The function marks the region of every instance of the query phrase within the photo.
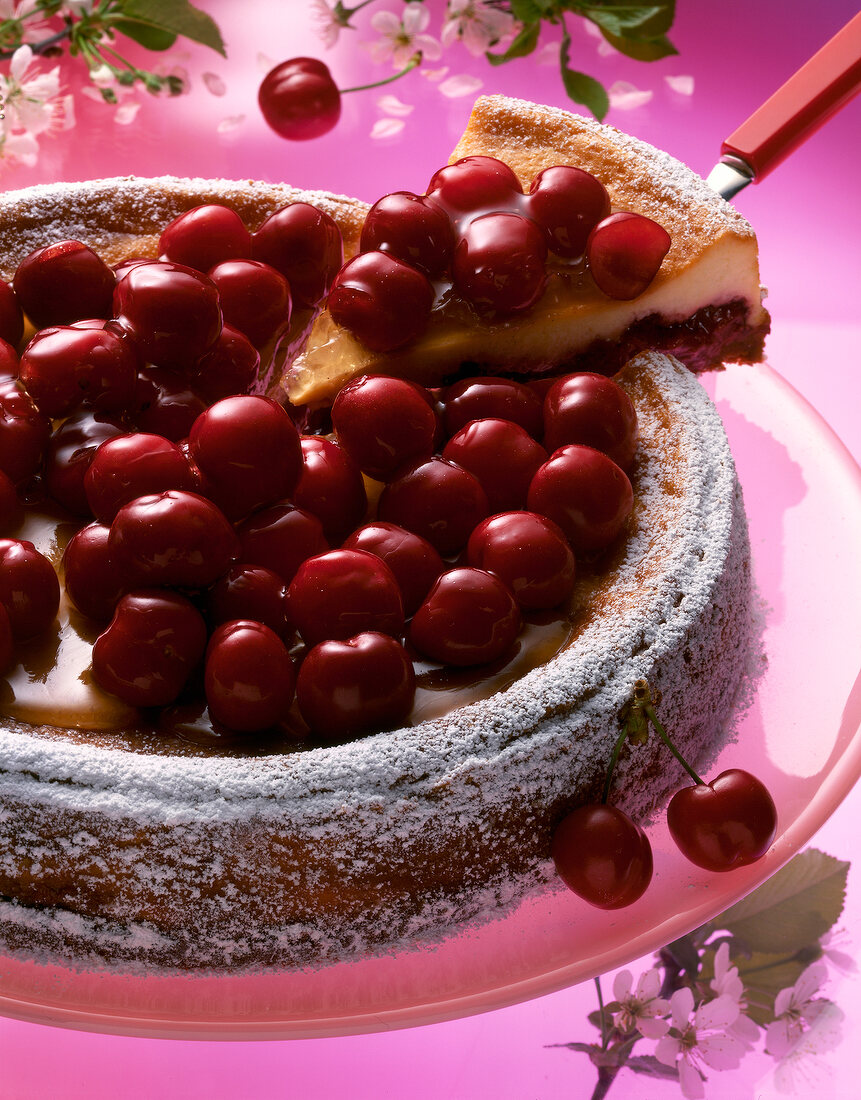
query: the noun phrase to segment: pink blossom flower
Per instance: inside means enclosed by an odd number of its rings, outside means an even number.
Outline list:
[[[777,1058],[783,1058],[796,1046],[808,1028],[813,1025],[827,1001],[816,996],[827,977],[827,966],[820,960],[805,968],[793,986],[782,989],[775,998],[774,1009],[775,1021],[766,1027],[766,1051]]]
[[[703,1065],[719,1070],[736,1068],[748,1047],[728,1032],[739,1016],[739,1004],[728,994],[720,995],[694,1009],[694,997],[690,988],[684,987],[673,994],[670,1000],[672,1024],[671,1031],[657,1042],[654,1055],[662,1064],[677,1068],[682,1094],[690,1100],[700,1100],[705,1094]]]
[[[55,29],[46,18],[27,18],[20,23],[20,37],[18,41],[25,43],[30,42],[37,42],[49,36]],[[0,22],[13,21],[18,21],[20,17],[33,9],[34,5],[28,0],[0,0]]]
[[[378,12],[371,18],[371,26],[381,35],[380,40],[370,46],[372,56],[376,63],[392,59],[393,68],[403,69],[418,52],[425,58],[436,61],[441,55],[441,45],[433,36],[423,33],[427,27],[431,17],[426,4],[412,0],[404,5],[402,18],[389,11]]]
[[[317,26],[317,33],[326,48],[331,48],[337,43],[341,29],[345,25],[335,9],[335,5],[331,4],[325,0],[311,0],[312,15]]]
[[[25,44],[16,49],[10,62],[8,75],[0,75],[0,97],[4,102],[4,116],[0,133],[0,157],[30,165],[36,162],[39,136],[71,128],[74,124],[74,104],[71,96],[63,93],[60,82],[59,68],[43,71],[30,46]]]
[[[482,0],[449,0],[441,37],[443,46],[448,47],[459,39],[473,56],[481,56],[489,49],[515,32],[518,25],[512,14]]]
[[[739,1007],[739,1015],[733,1024],[727,1029],[727,1033],[752,1048],[759,1036],[759,1026],[743,1012],[746,1007],[745,992],[737,967],[729,965],[729,944],[725,941],[720,946],[715,954],[715,976],[709,984],[718,996],[724,995],[732,998]]]
[[[637,983],[636,990],[632,992],[633,977],[629,970],[622,970],[616,975],[613,986],[614,998],[620,1005],[620,1010],[613,1015],[614,1026],[625,1033],[636,1028],[645,1037],[655,1039],[662,1037],[669,1029],[669,1024],[662,1018],[669,1010],[670,1002],[659,996],[661,985],[661,976],[659,971],[654,968],[642,974]]]

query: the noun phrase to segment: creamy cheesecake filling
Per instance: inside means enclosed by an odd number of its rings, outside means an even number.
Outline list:
[[[746,239],[726,238],[708,248],[697,262],[668,280],[658,275],[649,290],[631,302],[613,301],[600,292],[583,266],[554,269],[542,299],[527,312],[497,320],[482,319],[465,303],[449,295],[433,313],[425,334],[391,353],[373,353],[323,311],[314,323],[304,351],[296,358],[283,383],[288,400],[295,405],[328,405],[341,387],[351,379],[366,373],[394,374],[433,386],[456,374],[464,361],[493,372],[536,374],[574,365],[599,342],[620,344],[631,328],[649,318],[656,338],[649,346],[664,351],[659,329],[689,323],[687,340],[691,353],[711,342],[707,325],[696,320],[703,310],[738,303],[736,314],[740,332],[756,333],[750,358],[757,357],[769,320],[761,304],[761,289],[755,279],[756,244]],[[725,361],[724,348],[717,344],[705,365],[713,367]],[[625,359],[602,373],[614,373]],[[739,278],[739,270],[749,273],[746,281]]]

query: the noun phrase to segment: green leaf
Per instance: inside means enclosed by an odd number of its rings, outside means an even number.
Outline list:
[[[123,23],[122,33],[141,41],[135,34],[142,34],[140,30],[130,35],[130,26],[183,37],[207,46],[226,56],[223,40],[217,25],[209,15],[194,6],[187,0],[125,0],[118,16],[111,24]]]
[[[666,1079],[678,1080],[678,1070],[674,1067],[670,1067],[661,1063],[654,1057],[650,1055],[636,1055],[628,1058],[624,1064],[626,1068],[642,1075]]]
[[[511,43],[505,53],[499,54],[486,53],[485,55],[490,64],[496,66],[503,64],[515,58],[527,56],[534,51],[538,42],[540,31],[540,22],[526,24]]]
[[[542,5],[535,0],[511,0],[511,13],[518,22],[525,24],[539,21],[545,13],[545,5]]]
[[[569,65],[570,36],[564,34],[560,54],[560,64],[562,80],[567,94],[574,102],[586,106],[600,123],[609,109],[609,98],[602,84],[594,78],[583,73],[572,70]]]
[[[751,950],[777,955],[792,955],[817,942],[837,921],[843,909],[849,864],[815,849],[808,849],[796,856],[771,878],[742,900],[727,910],[713,922],[716,926],[727,930]]]
[[[610,33],[623,37],[627,36],[648,39],[658,38],[666,34],[673,25],[675,14],[675,0],[655,0],[650,4],[640,4],[632,3],[628,0],[607,0],[603,3],[599,4],[575,0],[570,4],[570,8]]]
[[[617,50],[626,56],[636,60],[647,62],[656,61],[668,56],[677,55],[678,51],[666,36],[645,40],[637,38],[619,37],[602,30],[603,37]]]
[[[118,19],[111,24],[113,29],[123,34],[148,49],[154,51],[163,51],[171,48],[178,38],[177,34],[147,24]]]
[[[748,958],[732,958],[733,963],[737,966],[748,997],[746,1013],[762,1026],[773,1020],[773,1001],[779,991],[794,985],[800,975],[814,959],[806,952],[799,953],[799,958],[756,952]]]

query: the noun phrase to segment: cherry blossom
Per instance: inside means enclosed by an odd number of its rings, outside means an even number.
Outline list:
[[[27,0],[0,0],[0,22],[17,21],[20,28],[20,42],[38,42],[51,34],[52,28],[48,20],[44,18],[32,18],[22,19],[21,17],[32,11],[34,5]]]
[[[723,995],[731,997],[739,1007],[739,1015],[732,1025],[727,1029],[727,1033],[752,1048],[759,1037],[759,1026],[742,1011],[746,1006],[744,986],[739,976],[738,968],[729,964],[729,945],[725,940],[716,951],[714,964],[715,976],[710,983],[712,990],[719,996]]]
[[[512,14],[482,0],[449,0],[441,37],[443,46],[448,47],[459,39],[473,56],[482,56],[488,49],[515,32],[518,25]]]
[[[335,9],[335,5],[323,0],[311,0],[310,6],[313,18],[317,26],[317,33],[327,49],[333,47],[337,42],[342,28],[344,24]]]
[[[684,987],[675,992],[670,999],[672,1025],[670,1033],[658,1040],[654,1055],[661,1064],[677,1068],[682,1094],[690,1100],[700,1100],[705,1094],[703,1065],[719,1070],[737,1068],[748,1048],[746,1044],[730,1034],[729,1030],[740,1014],[738,1002],[729,994],[722,994],[694,1008],[694,996],[690,988]]]
[[[775,1021],[766,1027],[766,1050],[776,1058],[781,1058],[788,1054],[818,1017],[827,1001],[816,996],[827,978],[827,966],[821,959],[805,968],[793,986],[782,989],[775,998],[774,1009]]]
[[[380,36],[380,40],[369,47],[375,63],[391,59],[394,69],[404,68],[417,53],[430,60],[439,59],[442,51],[440,43],[433,37],[424,33],[431,17],[426,4],[412,0],[404,5],[402,18],[389,11],[378,12],[371,18],[371,25]]]
[[[773,1074],[774,1085],[778,1092],[795,1096],[812,1096],[829,1088],[832,1076],[832,1067],[820,1056],[835,1049],[843,1039],[842,1025],[845,1013],[832,1001],[822,1000],[815,1018],[799,1040],[776,1064]],[[825,1095],[833,1095],[826,1090]]]
[[[70,128],[74,125],[74,110],[72,97],[63,93],[60,82],[59,68],[43,71],[30,46],[26,44],[15,50],[10,62],[8,75],[0,75],[0,95],[4,102],[4,117],[0,134],[0,153],[5,159],[31,165],[36,162],[39,136]]]
[[[652,968],[641,975],[637,983],[636,990],[632,992],[633,976],[629,970],[622,970],[615,976],[613,988],[614,997],[621,1007],[613,1016],[614,1027],[626,1033],[636,1028],[646,1038],[658,1039],[667,1033],[670,1025],[662,1018],[669,1010],[670,1002],[659,996],[662,978],[658,969]]]

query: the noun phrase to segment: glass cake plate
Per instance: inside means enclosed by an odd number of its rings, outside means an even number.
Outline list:
[[[430,1023],[493,1009],[545,994],[629,963],[712,918],[768,877],[804,846],[844,798],[861,773],[861,569],[861,471],[825,422],[772,368],[734,367],[706,381],[726,425],[745,492],[757,582],[766,606],[765,645],[769,663],[735,745],[725,748],[712,774],[732,765],[747,768],[767,782],[779,809],[778,835],[772,849],[755,865],[727,875],[713,875],[690,866],[671,845],[662,817],[649,831],[655,855],[655,879],[644,897],[629,909],[609,913],[591,908],[564,890],[529,899],[506,917],[461,934],[436,947],[302,971],[210,976],[122,975],[0,956],[0,1014],[24,1020],[102,1032],[183,1038],[279,1039],[369,1032]]]

